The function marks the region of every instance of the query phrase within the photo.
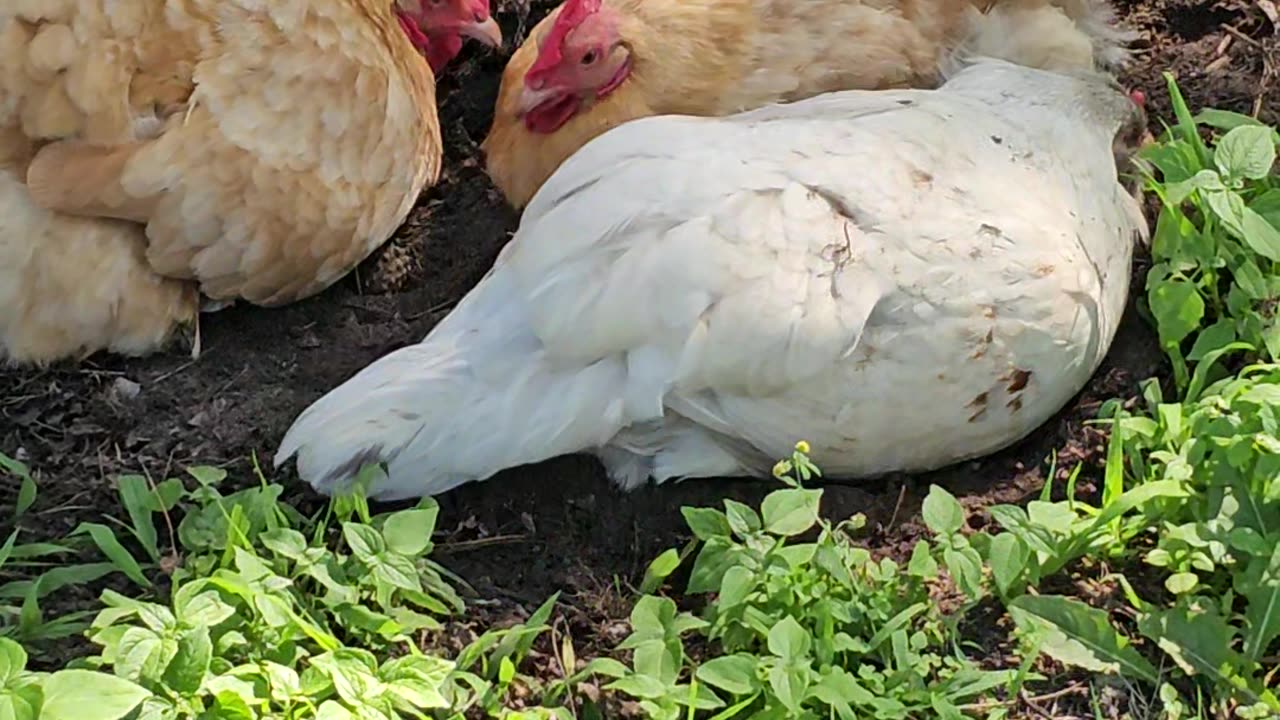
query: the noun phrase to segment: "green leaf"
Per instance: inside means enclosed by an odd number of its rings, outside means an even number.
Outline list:
[[[3,567],[8,560],[12,556],[16,541],[19,535],[20,531],[15,529],[7,538],[3,545],[0,545],[0,567]],[[9,587],[13,583],[9,583],[3,587]]]
[[[737,564],[742,551],[725,538],[716,537],[706,541],[695,560],[688,583],[687,592],[694,594],[718,591],[725,573]]]
[[[992,540],[988,562],[991,568],[994,580],[1001,595],[1007,595],[1024,571],[1030,558],[1030,550],[1025,543],[1011,533],[1006,532],[996,536]]]
[[[681,668],[682,652],[678,643],[669,643],[664,639],[659,638],[644,641],[634,646],[633,663],[636,672],[645,675],[656,678],[665,684],[669,685],[675,683]]]
[[[1276,159],[1275,131],[1263,125],[1243,124],[1230,130],[1218,141],[1214,153],[1214,162],[1223,174],[1238,178],[1261,179],[1269,175]]]
[[[1185,598],[1178,606],[1144,615],[1138,621],[1139,631],[1158,645],[1188,674],[1201,673],[1220,681],[1226,681],[1237,663],[1236,653],[1231,649],[1234,632],[1217,612],[1207,608],[1195,609],[1187,606]]]
[[[107,674],[85,670],[71,669],[55,672],[46,679],[43,686],[43,701],[39,720],[117,720],[125,716],[152,694],[133,682]]]
[[[421,587],[417,570],[412,561],[402,555],[384,553],[373,560],[372,565],[375,577],[384,581],[397,588],[412,591],[420,591]]]
[[[1245,241],[1248,246],[1260,255],[1274,261],[1280,260],[1280,230],[1252,208],[1244,207],[1241,212],[1241,239]]]
[[[1248,115],[1231,111],[1207,108],[1201,111],[1193,117],[1197,123],[1222,130],[1230,130],[1243,125],[1260,126],[1265,126],[1261,121]]]
[[[228,475],[227,471],[221,468],[209,466],[197,466],[188,468],[185,471],[203,487],[215,487],[225,480]]]
[[[23,515],[34,503],[38,494],[38,486],[28,466],[21,462],[13,459],[0,452],[0,469],[20,479],[20,489],[13,508],[12,517],[17,518]],[[4,562],[0,560],[0,566]]]
[[[297,561],[303,558],[308,546],[306,539],[299,531],[289,528],[280,528],[260,534],[259,540],[264,547],[281,557]]]
[[[772,492],[764,498],[761,507],[765,529],[772,534],[782,536],[795,536],[808,530],[817,522],[822,490],[787,489]]]
[[[756,657],[743,653],[715,658],[698,667],[695,674],[698,680],[738,696],[750,694],[757,691],[760,686],[756,672],[758,661]]]
[[[676,549],[672,548],[662,553],[649,564],[641,583],[640,590],[641,594],[650,594],[657,590],[668,576],[677,569],[681,561],[680,554]]]
[[[618,678],[627,675],[629,671],[624,664],[612,658],[604,657],[600,657],[590,660],[582,672],[588,674],[599,674],[607,677]]]
[[[1236,338],[1235,323],[1228,319],[1222,319],[1203,329],[1198,335],[1191,350],[1187,356],[1187,360],[1197,362],[1204,358],[1208,353],[1234,342]]]
[[[657,679],[646,675],[630,675],[618,679],[606,685],[604,689],[615,690],[640,699],[656,699],[664,697],[667,693],[668,687]]]
[[[699,540],[707,541],[717,537],[728,538],[732,532],[725,514],[712,508],[687,507],[681,507],[681,512],[688,526]]]
[[[388,548],[398,554],[415,558],[424,554],[431,545],[431,540],[438,517],[438,508],[430,509],[414,509],[397,512],[387,517],[382,532]]]
[[[117,478],[117,485],[121,500],[130,518],[133,533],[154,562],[159,562],[158,537],[151,515],[152,495],[147,479],[139,475],[124,475]]]
[[[932,579],[937,576],[939,569],[938,563],[933,557],[929,543],[921,538],[915,545],[907,567],[908,573],[913,576],[925,579]]]
[[[213,654],[213,647],[207,627],[199,627],[185,633],[179,640],[177,653],[164,672],[163,680],[170,688],[184,694],[193,695],[198,692],[209,669]]]
[[[1198,190],[1208,192],[1220,192],[1226,189],[1219,174],[1211,170],[1201,170],[1185,180],[1170,183],[1165,186],[1165,192],[1169,203],[1175,206],[1180,205],[1194,192]]]
[[[12,515],[16,518],[24,514],[33,505],[37,498],[38,492],[38,488],[34,479],[29,475],[22,478],[20,487]]]
[[[740,565],[734,565],[725,572],[720,587],[717,605],[718,609],[727,609],[739,605],[744,602],[755,587],[754,573],[750,569]]]
[[[755,510],[744,504],[727,498],[724,502],[726,509],[726,516],[733,532],[744,537],[761,529],[761,521]]]
[[[1009,612],[1019,626],[1028,630],[1038,630],[1043,633],[1042,651],[1061,662],[1096,672],[1118,673],[1130,679],[1140,679],[1152,684],[1158,683],[1158,673],[1111,625],[1105,612],[1089,606],[1075,599],[1059,596],[1043,596],[1022,595],[1009,603]]]
[[[4,688],[12,680],[17,677],[25,670],[28,657],[24,649],[18,643],[0,636],[0,689]]]
[[[367,525],[351,522],[346,522],[342,524],[344,540],[358,559],[369,564],[374,564],[374,557],[383,552],[386,548],[383,538],[375,529]]]
[[[797,621],[794,617],[788,616],[769,629],[767,640],[767,645],[770,652],[777,656],[789,661],[796,660],[807,656],[810,650],[812,641],[811,637]]]
[[[189,626],[198,627],[213,627],[222,623],[235,614],[235,608],[221,600],[217,592],[213,591],[208,591],[198,594],[180,608],[175,604],[175,609],[181,609],[181,620]]]
[[[0,720],[37,720],[36,711],[26,699],[16,694],[0,692]]]
[[[675,602],[668,598],[649,595],[641,597],[632,609],[630,616],[630,622],[636,634],[648,637],[663,637],[669,624],[674,620],[677,610]]]
[[[1252,662],[1260,662],[1271,644],[1280,634],[1280,544],[1274,544],[1270,558],[1260,558],[1254,562],[1266,563],[1266,567],[1243,593],[1249,602],[1245,616],[1247,624],[1244,636],[1243,652]]]
[[[302,692],[301,682],[298,673],[292,668],[272,662],[266,661],[262,665],[268,680],[273,698],[282,703]]]
[[[946,490],[936,485],[931,485],[930,490],[923,503],[923,518],[926,524],[935,534],[944,536],[954,534],[965,524],[965,514],[963,508],[956,498]]]
[[[368,700],[379,683],[366,661],[365,652],[347,648],[343,648],[314,658],[311,664],[330,678],[338,695],[349,705],[358,706]]]
[[[135,559],[120,543],[111,528],[98,523],[87,523],[82,523],[72,534],[73,536],[87,533],[102,552],[117,568],[137,584],[148,588],[152,586]]]
[[[319,708],[316,714],[316,720],[356,720],[356,716],[339,703],[333,700],[326,700]]]
[[[1175,129],[1175,136],[1179,136],[1194,149],[1196,156],[1204,163],[1209,162],[1209,152],[1203,140],[1198,133],[1194,120],[1177,83],[1175,76],[1169,71],[1163,71],[1163,75],[1177,121]]]
[[[1199,328],[1205,311],[1204,302],[1195,286],[1185,281],[1172,279],[1157,286],[1148,294],[1150,309],[1156,320],[1161,344],[1166,347],[1176,346],[1192,332]]]
[[[1197,586],[1199,579],[1195,573],[1191,572],[1186,572],[1182,573],[1176,573],[1166,578],[1165,585],[1169,592],[1175,595],[1182,595],[1190,592]]]
[[[807,679],[801,668],[781,664],[772,668],[769,674],[770,685],[778,698],[792,713],[799,714],[800,710],[800,704],[808,689]]]
[[[1254,197],[1249,203],[1249,207],[1259,214],[1273,226],[1280,227],[1280,188],[1273,188]]]
[[[289,602],[275,595],[260,593],[252,597],[253,605],[267,625],[273,628],[282,628],[292,624],[293,618]]]
[[[116,650],[115,672],[123,678],[136,681],[159,679],[168,660],[162,640],[153,630],[139,627],[129,627],[121,638]]]
[[[215,695],[211,716],[219,720],[254,720],[255,716],[245,699],[239,694],[229,690],[222,690]]]
[[[943,559],[957,586],[968,597],[973,600],[980,600],[984,594],[982,584],[982,565],[981,558],[971,546],[958,550],[948,548],[943,551]]]

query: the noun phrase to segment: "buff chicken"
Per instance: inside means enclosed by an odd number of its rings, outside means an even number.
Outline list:
[[[435,105],[435,81],[425,56],[442,67],[467,36],[498,46],[502,37],[482,0],[50,0],[9,0],[0,13],[0,257],[0,355],[12,361],[44,363],[106,350],[136,355],[155,351],[182,325],[194,319],[202,301],[213,308],[239,300],[272,307],[311,296],[337,281],[390,236],[441,170],[441,141]]]
[[[488,274],[421,342],[383,357],[311,405],[295,421],[277,450],[276,465],[295,457],[299,476],[324,493],[339,491],[368,463],[385,466],[369,493],[384,500],[436,494],[509,468],[569,453],[593,453],[620,487],[687,477],[763,475],[802,438],[827,476],[853,478],[933,469],[1007,447],[1041,424],[1081,389],[1108,351],[1125,307],[1134,245],[1150,236],[1138,203],[1121,182],[1145,130],[1145,113],[1108,75],[1088,67],[1053,73],[988,57],[950,64],[941,88],[837,92],[723,117],[659,116],[631,121],[598,136],[557,170],[525,210],[519,228]]]
[[[1006,26],[1005,38],[1017,33],[1022,45],[974,48],[986,54],[1016,53],[1020,64],[1047,69],[1073,66],[1092,57],[1102,68],[1113,69],[1124,61],[1133,33],[1117,25],[1106,0],[569,0],[542,20],[509,61],[503,76],[491,130],[482,145],[488,173],[512,206],[521,209],[562,162],[595,136],[624,122],[657,114],[718,116],[843,89],[932,88],[939,82],[940,59],[974,34],[975,23]]]

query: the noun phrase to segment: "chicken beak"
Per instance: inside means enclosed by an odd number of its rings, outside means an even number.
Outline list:
[[[519,98],[517,112],[517,116],[521,117],[551,99],[556,98],[564,94],[562,90],[554,87],[547,87],[535,90],[523,85]]]
[[[500,48],[503,42],[502,30],[492,16],[481,22],[470,23],[462,27],[460,31],[461,35],[474,39],[489,47]]]

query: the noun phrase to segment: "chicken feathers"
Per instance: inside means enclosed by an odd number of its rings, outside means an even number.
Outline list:
[[[58,271],[70,277],[118,265],[131,270],[110,277],[163,287],[185,280],[193,285],[176,296],[193,303],[197,291],[215,301],[243,300],[272,307],[304,298],[330,286],[385,241],[403,221],[423,189],[436,181],[442,164],[433,74],[404,32],[390,2],[379,0],[66,0],[13,0],[0,9],[0,144],[0,155],[10,154],[3,200],[37,225],[29,236],[93,231],[93,222],[104,222],[102,233],[131,240],[93,244],[67,237],[66,244],[82,249],[74,262],[45,257],[59,242],[21,250],[33,263],[72,265]],[[50,361],[70,354],[54,347],[114,348],[110,335],[88,333],[78,342],[4,345],[10,356]],[[51,320],[64,298],[26,283],[13,264],[0,270],[0,292],[46,308]],[[118,322],[158,328],[177,318],[191,319],[191,307],[172,313],[164,302],[121,302],[114,305],[118,312],[155,313],[154,318]],[[22,227],[11,222],[0,240],[14,253],[27,242]],[[78,303],[66,301],[65,334],[71,337],[89,322],[75,314]],[[127,299],[129,287],[98,291]],[[120,342],[140,352],[147,343]],[[21,322],[16,315],[5,320],[13,328]],[[106,278],[83,279],[90,287]]]
[[[966,44],[969,51],[1044,69],[1074,68],[1097,58],[1100,64],[1120,63],[1127,56],[1120,44],[1132,39],[1132,33],[1117,27],[1107,0],[817,0],[602,0],[600,9],[578,20],[577,30],[568,33],[567,43],[585,52],[564,63],[560,89],[565,103],[577,103],[573,114],[549,131],[529,128],[532,106],[550,92],[551,80],[533,89],[529,72],[539,57],[562,50],[546,46],[560,22],[561,7],[542,20],[511,58],[504,72],[492,126],[482,145],[490,177],[512,205],[522,209],[552,172],[590,139],[627,121],[658,114],[721,116],[781,101],[792,101],[835,90],[935,87],[946,57]],[[601,55],[625,55],[629,63],[621,83],[608,76],[604,89],[579,64]],[[1017,34],[1019,47],[1007,45],[1010,34]],[[1036,30],[1017,32],[1030,24]]]
[[[420,342],[378,360],[303,411],[283,438],[275,464],[296,456],[299,476],[325,493],[340,491],[365,462],[386,466],[370,496],[387,500],[439,493],[509,468],[566,453],[593,452],[621,487],[682,477],[765,474],[801,438],[829,477],[926,470],[998,450],[1028,434],[1078,392],[1107,352],[1126,303],[1134,239],[1148,233],[1140,208],[1119,182],[1113,142],[1145,121],[1140,110],[1111,80],[1091,73],[1050,73],[990,59],[972,62],[936,90],[843,91],[721,118],[662,116],[640,119],[602,133],[560,167],[526,209],[517,232],[484,279]]]

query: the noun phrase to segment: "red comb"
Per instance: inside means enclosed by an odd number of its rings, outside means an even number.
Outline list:
[[[525,76],[525,82],[527,86],[560,63],[563,57],[563,42],[568,34],[589,16],[599,11],[601,7],[601,0],[566,0],[552,27],[548,33],[535,62]]]

